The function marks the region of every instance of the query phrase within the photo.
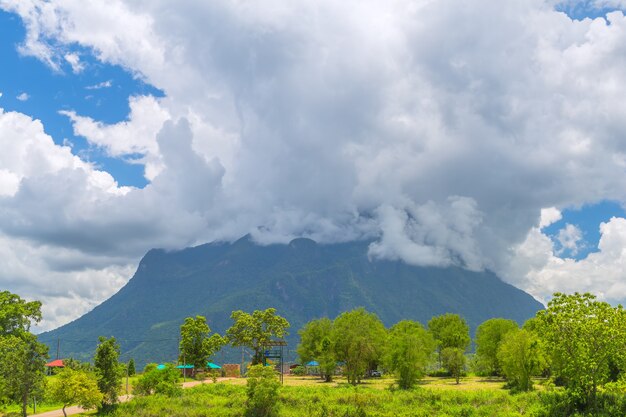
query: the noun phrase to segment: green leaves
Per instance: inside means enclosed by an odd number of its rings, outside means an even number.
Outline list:
[[[63,411],[66,416],[65,408],[70,405],[78,405],[85,409],[100,407],[103,397],[102,393],[98,389],[97,378],[92,374],[84,371],[65,368],[58,374],[54,384],[50,387],[49,395],[53,401],[58,402],[63,404]]]
[[[304,363],[314,360],[318,361],[323,375],[327,382],[331,381],[335,370],[337,361],[332,336],[333,322],[327,318],[321,318],[323,319],[313,320],[306,324],[299,332],[301,341],[297,348],[298,355]]]
[[[98,383],[98,388],[103,395],[103,405],[108,406],[118,403],[118,397],[121,387],[121,379],[124,372],[118,361],[119,355],[119,346],[114,337],[107,339],[101,336],[94,357],[94,367],[96,372]]]
[[[518,329],[517,323],[511,320],[500,318],[494,318],[484,322],[477,328],[476,335],[476,354],[478,358],[480,366],[488,373],[494,375],[501,375],[501,368],[497,354],[501,342],[507,333]]]
[[[211,331],[206,321],[206,318],[202,316],[196,316],[195,318],[191,317],[186,318],[180,330],[181,337],[179,362],[186,364],[193,364],[196,369],[200,369],[205,368],[210,358],[226,344],[226,340],[218,334],[214,334],[210,336]]]
[[[469,331],[469,327],[464,319],[457,314],[446,313],[446,314],[434,317],[428,322],[428,327],[437,342],[440,351],[446,348],[457,348],[465,351],[469,346],[471,342]]]
[[[233,325],[226,332],[228,341],[234,346],[244,346],[254,350],[253,365],[263,362],[262,350],[265,345],[275,338],[282,338],[287,335],[287,330],[290,325],[286,319],[276,314],[276,308],[269,308],[265,310],[256,310],[251,314],[239,310],[232,312],[231,317],[234,321]]]
[[[7,291],[2,291],[0,294],[0,336],[13,335],[28,332],[30,328],[31,322],[37,323],[42,319],[41,310],[41,302],[37,301],[27,302],[18,296]]]
[[[398,384],[401,389],[411,389],[419,379],[423,376],[426,367],[430,361],[430,356],[434,352],[436,344],[432,336],[420,323],[406,320],[398,323],[391,328],[389,334],[386,345],[385,354],[385,363],[388,368],[397,375],[397,380]]]

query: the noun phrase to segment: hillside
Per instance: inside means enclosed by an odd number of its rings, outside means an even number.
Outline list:
[[[494,317],[504,317],[523,322],[543,306],[528,294],[502,281],[491,272],[473,272],[458,268],[428,268],[411,266],[401,262],[383,261],[370,261],[367,256],[367,242],[320,245],[309,239],[297,239],[286,245],[257,246],[246,237],[234,243],[211,243],[174,252],[151,250],[142,259],[134,276],[119,292],[82,317],[57,329],[40,335],[40,340],[50,344],[53,356],[59,339],[62,357],[73,357],[87,360],[91,358],[98,336],[115,336],[121,344],[122,359],[133,357],[138,363],[171,361],[176,359],[179,327],[186,316],[205,314],[213,331],[222,332],[231,325],[230,312],[237,309],[248,311],[273,307],[292,323],[288,352],[293,356],[297,340],[297,330],[310,319],[326,316],[333,318],[341,312],[360,306],[377,313],[387,327],[402,319],[414,319],[425,323],[434,315],[452,312],[462,314],[473,329],[484,320]],[[242,354],[231,350],[221,353],[217,361],[238,361]]]

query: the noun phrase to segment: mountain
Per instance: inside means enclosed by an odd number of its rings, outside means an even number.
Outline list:
[[[205,315],[212,330],[222,333],[231,325],[230,315],[233,310],[249,311],[273,307],[291,323],[288,352],[292,359],[298,341],[297,330],[309,320],[325,316],[333,318],[342,312],[360,306],[377,313],[387,327],[403,319],[415,319],[425,324],[432,316],[450,312],[461,314],[473,329],[483,321],[495,317],[511,318],[520,324],[544,307],[525,292],[503,282],[493,272],[474,272],[459,268],[416,267],[397,261],[370,260],[367,255],[368,242],[356,242],[322,245],[308,239],[296,239],[288,244],[258,246],[246,237],[232,243],[212,243],[173,252],[152,249],[142,259],[134,276],[119,292],[80,318],[55,330],[41,334],[38,338],[51,346],[51,356],[55,356],[58,342],[61,356],[87,360],[92,358],[98,336],[115,336],[120,342],[123,360],[133,357],[138,364],[176,360],[179,328],[186,316]],[[242,353],[231,349],[223,352],[215,359],[220,362],[241,360]]]

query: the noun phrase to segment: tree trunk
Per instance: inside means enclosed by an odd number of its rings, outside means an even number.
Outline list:
[[[62,410],[65,417],[67,417],[66,409],[66,405],[64,403]]]
[[[28,398],[26,394],[22,396],[22,415],[23,417],[27,417],[27,410]]]

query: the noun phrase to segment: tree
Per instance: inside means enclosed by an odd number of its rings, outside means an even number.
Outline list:
[[[319,362],[322,375],[327,382],[331,381],[335,370],[337,361],[332,338],[332,332],[333,324],[331,320],[327,318],[312,320],[299,330],[301,341],[297,348],[298,355],[304,363],[314,360]]]
[[[271,417],[278,415],[278,393],[280,386],[276,373],[271,367],[266,367],[262,365],[253,365],[248,369],[247,392],[248,399],[247,406],[247,415],[251,417]]]
[[[127,374],[130,378],[130,376],[134,376],[136,373],[136,368],[135,363],[133,358],[131,358],[128,363],[127,366]]]
[[[469,346],[471,342],[469,331],[469,327],[464,319],[457,314],[447,313],[443,315],[433,317],[428,323],[428,328],[434,337],[437,343],[437,349],[439,353],[440,362],[442,362],[442,358],[441,354],[444,348],[455,348],[460,349],[464,352]]]
[[[386,329],[378,317],[373,313],[369,313],[363,307],[347,312],[345,312],[338,316],[333,323],[332,338],[338,360],[345,362],[345,369],[348,382],[354,385],[359,383],[367,370],[381,358],[386,337]]]
[[[619,357],[625,349],[626,333],[626,315],[622,306],[612,307],[609,303],[597,301],[595,296],[589,293],[568,295],[560,293],[555,293],[547,308],[537,313],[538,322],[536,326],[542,339],[546,342],[547,351],[551,352],[552,372],[564,382],[569,394],[582,408],[595,407],[598,387],[609,380],[609,363]]]
[[[180,341],[180,352],[179,361],[185,364],[193,364],[195,369],[205,368],[211,356],[215,354],[225,344],[225,340],[218,334],[214,334],[209,337],[211,331],[206,321],[206,318],[202,316],[196,316],[195,318],[187,317],[180,329],[181,340]]]
[[[134,387],[133,392],[139,395],[164,394],[162,395],[173,396],[180,394],[181,388],[178,382],[180,378],[180,371],[172,364],[166,364],[165,369],[157,369],[156,366],[152,367],[141,376]]]
[[[506,378],[510,386],[522,391],[528,391],[532,389],[532,376],[540,375],[545,365],[545,361],[540,341],[536,335],[528,330],[521,329],[515,329],[507,333],[504,337],[499,346],[497,354],[499,363],[503,374]]]
[[[485,370],[492,375],[501,375],[501,368],[498,359],[498,349],[502,340],[506,334],[519,328],[515,321],[501,318],[494,318],[486,321],[479,325],[476,332],[476,354],[481,368]]]
[[[426,331],[420,323],[412,321],[405,320],[394,325],[390,330],[385,355],[385,362],[387,367],[397,375],[397,380],[398,384],[401,389],[409,389],[413,387],[418,380],[422,377],[429,362],[431,354],[435,349],[436,344],[434,339],[430,333]]]
[[[34,395],[43,390],[45,383],[44,373],[48,347],[38,342],[36,337],[29,332],[32,322],[39,322],[41,318],[41,303],[37,301],[27,302],[17,295],[3,290],[0,294],[0,398],[4,397],[20,403],[22,407],[22,415],[26,416],[26,409],[29,399]]]
[[[276,308],[269,308],[265,310],[256,310],[251,314],[239,310],[232,312],[231,317],[235,322],[227,331],[227,340],[234,346],[244,346],[252,349],[254,353],[252,361],[252,365],[263,363],[263,348],[274,338],[282,338],[287,335],[287,330],[290,326],[288,321],[284,318],[276,314]]]
[[[18,296],[7,291],[2,291],[0,294],[0,337],[10,335],[17,335],[23,333],[28,333],[32,322],[38,323],[42,319],[41,310],[41,302],[37,301],[27,302]]]
[[[119,355],[119,346],[114,337],[108,339],[101,336],[99,339],[99,343],[96,349],[94,360],[94,367],[96,372],[98,383],[98,387],[103,396],[102,406],[106,408],[117,403],[119,394],[121,389],[121,379],[123,375],[123,371],[118,361]]]
[[[76,404],[85,409],[100,407],[103,397],[102,393],[98,389],[97,379],[95,375],[82,371],[69,368],[64,368],[58,375],[55,382],[50,389],[49,394],[52,400],[63,404],[63,414],[67,417],[66,408],[67,406]]]
[[[463,349],[454,347],[445,347],[441,352],[441,358],[443,366],[450,374],[456,380],[456,384],[459,384],[460,380],[461,373],[463,372],[466,360]]]
[[[38,342],[36,336],[29,333],[23,333],[19,336],[11,335],[0,337],[0,378],[3,391],[2,396],[21,404],[21,411],[23,416],[27,416],[27,406],[33,395],[39,395],[45,387],[45,369],[48,347]]]

